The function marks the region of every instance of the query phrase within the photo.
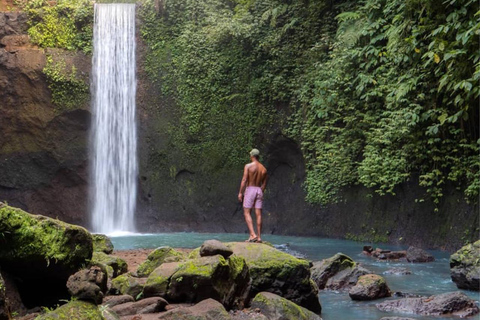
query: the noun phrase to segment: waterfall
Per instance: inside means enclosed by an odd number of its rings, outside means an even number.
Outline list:
[[[135,231],[134,219],[137,191],[137,136],[135,114],[136,80],[135,33],[135,4],[95,4],[92,71],[92,102],[93,114],[91,144],[91,182],[90,199],[92,228],[94,232],[109,233],[120,231]]]

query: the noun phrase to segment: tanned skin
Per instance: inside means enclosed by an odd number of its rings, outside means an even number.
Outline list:
[[[267,171],[265,167],[259,162],[257,156],[250,156],[252,162],[246,165],[245,166],[243,175],[238,196],[238,200],[243,203],[244,192],[247,186],[251,186],[260,187],[263,193],[266,187],[267,181]],[[244,215],[247,226],[249,230],[249,238],[247,241],[255,239],[259,242],[261,242],[262,214],[262,209],[255,208],[256,219],[257,227],[257,235],[254,230],[253,223],[251,215],[251,208],[244,208]]]

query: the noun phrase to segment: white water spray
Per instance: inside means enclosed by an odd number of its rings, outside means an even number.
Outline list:
[[[135,114],[136,81],[135,54],[135,4],[95,4],[94,32],[93,39],[92,87],[93,99],[92,152],[91,173],[92,186],[90,198],[91,202],[91,217],[93,232],[110,233],[118,231],[135,231],[134,219],[137,191],[137,138]]]

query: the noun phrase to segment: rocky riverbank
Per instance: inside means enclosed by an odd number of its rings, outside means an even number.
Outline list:
[[[132,320],[167,319],[223,319],[234,320],[321,319],[322,306],[318,297],[319,290],[333,290],[353,300],[362,301],[382,299],[377,305],[377,309],[396,314],[407,313],[434,316],[440,315],[473,316],[479,312],[477,304],[460,291],[427,297],[404,295],[400,300],[383,278],[360,265],[348,256],[338,253],[330,258],[314,262],[298,258],[274,248],[267,243],[225,242],[207,240],[199,249],[176,249],[165,246],[150,250],[115,251],[107,236],[93,235],[83,228],[45,217],[32,215],[16,208],[0,204],[0,320],[13,319],[23,320],[78,319]],[[465,274],[459,288],[468,280],[473,290],[478,279],[478,241],[452,256],[452,278],[455,282],[459,274]],[[410,250],[424,257],[424,251]]]

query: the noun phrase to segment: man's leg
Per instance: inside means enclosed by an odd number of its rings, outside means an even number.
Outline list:
[[[245,219],[249,232],[250,235],[248,240],[251,240],[256,238],[257,237],[254,231],[252,218],[251,215],[251,208],[244,208],[244,215]]]
[[[262,209],[255,208],[256,219],[257,227],[257,240],[260,241],[261,241],[261,237],[262,221]]]

